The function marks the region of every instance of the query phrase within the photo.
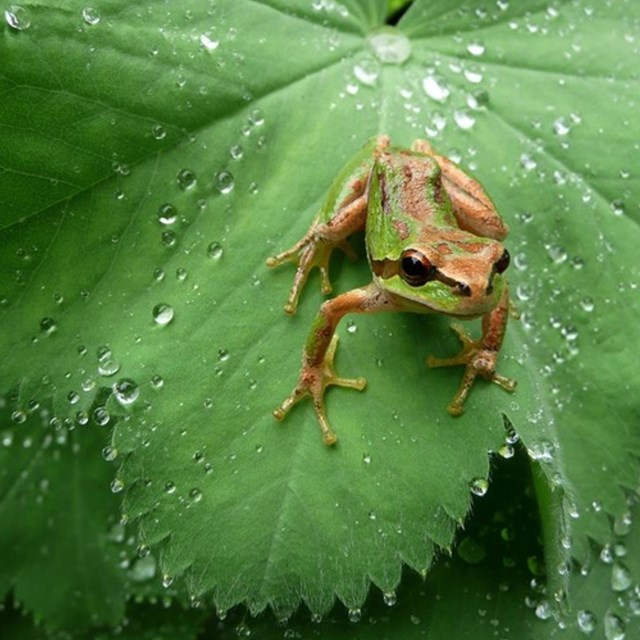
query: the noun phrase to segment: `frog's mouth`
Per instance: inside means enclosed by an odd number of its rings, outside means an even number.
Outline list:
[[[371,260],[371,266],[374,274],[382,279],[386,280],[394,276],[400,276],[400,260],[385,259],[381,260]],[[429,281],[436,280],[444,284],[461,296],[468,297],[471,295],[471,289],[467,284],[456,280],[447,276],[433,266]]]

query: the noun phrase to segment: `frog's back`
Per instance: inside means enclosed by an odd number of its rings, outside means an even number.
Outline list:
[[[370,256],[374,259],[396,258],[405,246],[424,234],[428,228],[457,228],[457,224],[448,195],[442,186],[440,168],[434,158],[421,153],[392,148],[379,154],[374,163],[370,180],[366,230],[366,240]]]

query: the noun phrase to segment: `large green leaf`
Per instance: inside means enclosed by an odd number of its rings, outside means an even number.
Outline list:
[[[415,2],[395,31],[380,32],[385,2],[228,1],[210,4],[166,2],[137,7],[118,1],[101,3],[99,13],[74,2],[28,7],[3,34],[0,80],[3,89],[0,197],[2,204],[0,375],[6,391],[17,386],[16,419],[49,399],[61,430],[86,421],[97,431],[119,415],[113,446],[124,464],[113,486],[126,488],[125,517],[139,522],[141,543],[157,550],[165,583],[183,575],[193,597],[223,609],[244,601],[256,612],[270,603],[283,615],[303,600],[317,614],[328,611],[336,594],[352,610],[362,606],[371,580],[388,594],[398,585],[402,563],[426,573],[438,548],[448,548],[470,505],[470,486],[480,487],[489,470],[487,453],[504,445],[503,415],[507,416],[556,491],[539,484],[547,557],[551,567],[563,562],[569,546],[581,561],[589,558],[587,535],[604,543],[610,535],[606,516],[626,511],[624,488],[637,486],[638,400],[631,391],[638,335],[637,269],[631,261],[637,242],[638,182],[629,143],[640,129],[632,114],[638,98],[636,55],[639,9],[632,3],[527,3]],[[480,177],[511,227],[512,283],[521,319],[510,326],[500,368],[521,384],[515,397],[478,383],[463,417],[454,420],[445,412],[461,371],[426,370],[424,355],[453,353],[457,347],[444,320],[407,315],[365,316],[342,328],[337,367],[342,374],[367,376],[366,392],[330,391],[328,412],[341,441],[333,450],[322,445],[311,407],[302,405],[280,426],[269,413],[295,383],[301,347],[320,300],[317,277],[311,278],[296,318],[281,313],[293,273],[265,269],[265,257],[294,243],[305,231],[334,175],[365,140],[385,131],[400,145],[425,136]],[[366,264],[349,265],[337,258],[332,272],[336,292],[367,282]],[[565,579],[550,578],[558,599]]]

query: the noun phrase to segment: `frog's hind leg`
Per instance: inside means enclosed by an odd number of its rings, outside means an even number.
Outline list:
[[[453,205],[453,212],[461,228],[480,236],[500,240],[504,239],[508,232],[508,228],[500,216],[491,200],[480,183],[465,172],[448,158],[437,153],[428,141],[420,139],[413,141],[412,150],[432,156],[438,164],[442,173],[442,184]]]

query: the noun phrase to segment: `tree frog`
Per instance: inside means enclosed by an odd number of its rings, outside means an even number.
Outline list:
[[[508,230],[482,186],[446,157],[437,153],[426,140],[416,140],[409,149],[392,146],[388,136],[379,136],[368,143],[344,168],[335,179],[317,216],[302,239],[289,249],[267,260],[267,266],[274,267],[291,260],[297,266],[285,312],[295,314],[300,294],[313,267],[319,268],[323,293],[332,291],[328,274],[330,256],[335,246],[353,256],[347,237],[354,232],[364,229],[366,249],[372,277],[371,284],[344,293],[323,303],[314,320],[303,350],[302,364],[297,386],[272,413],[281,421],[295,403],[310,395],[325,444],[336,443],[336,436],[326,416],[324,394],[327,386],[334,385],[362,390],[367,382],[363,378],[345,379],[335,373],[333,362],[337,341],[335,329],[345,314],[390,311],[437,313],[461,319],[482,318],[482,337],[475,341],[457,324],[451,325],[462,341],[462,352],[451,358],[426,358],[430,367],[461,365],[466,367],[461,383],[448,408],[451,415],[461,415],[467,396],[477,376],[482,376],[508,391],[515,389],[516,382],[496,373],[496,363],[505,332],[509,309],[508,288],[504,273],[509,264],[509,255],[502,242]]]

